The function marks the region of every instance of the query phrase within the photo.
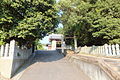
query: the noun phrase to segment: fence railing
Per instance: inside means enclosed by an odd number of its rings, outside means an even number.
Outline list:
[[[120,56],[120,46],[118,44],[114,45],[110,45],[106,44],[102,46],[93,46],[95,45],[88,47],[89,46],[80,47],[79,46],[78,51],[82,53],[82,52],[85,53],[90,54],[94,54],[104,56]]]

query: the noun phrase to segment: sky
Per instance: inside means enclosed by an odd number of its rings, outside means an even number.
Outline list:
[[[59,2],[61,0],[56,0],[56,2]]]
[[[44,44],[48,44],[49,42],[49,36],[45,36],[41,41],[40,39],[40,43]]]

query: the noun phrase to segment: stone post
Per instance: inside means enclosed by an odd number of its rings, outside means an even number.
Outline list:
[[[10,56],[1,58],[1,65],[3,66],[0,66],[1,74],[3,76],[6,78],[11,78],[12,77],[14,73],[13,72],[13,63],[14,57],[15,53],[14,55],[15,51],[14,53],[15,49],[15,42],[13,39],[10,43],[9,55]],[[8,44],[6,46],[7,50],[8,48],[8,45],[7,47]],[[3,53],[3,49],[4,49],[2,46],[2,51]],[[5,52],[6,54],[8,50],[7,51]],[[7,54],[4,55],[7,56]]]
[[[81,48],[80,53],[83,52],[84,52],[84,48],[82,46]]]
[[[112,45],[112,50],[113,56],[116,56],[115,47],[115,45]]]
[[[2,45],[1,48],[1,57],[4,57],[4,45]]]
[[[100,46],[100,55],[102,55],[102,46]]]
[[[102,50],[102,54],[104,57],[105,53],[105,46],[101,46]]]
[[[89,55],[90,49],[91,47],[90,48],[89,46],[87,51]]]
[[[116,45],[116,51],[117,55],[120,55],[120,51],[119,47],[120,47],[117,43]]]
[[[98,54],[102,55],[100,53],[100,49],[101,49],[99,45],[98,48]]]
[[[9,46],[8,42],[5,46],[5,57],[8,57],[9,55],[8,51],[9,53]]]
[[[92,54],[95,54],[95,45],[93,45],[92,48]]]
[[[86,53],[86,48],[87,46],[85,44],[84,49],[84,53]]]
[[[97,46],[94,46],[94,51],[95,53],[93,54],[97,54]]]
[[[110,56],[112,56],[112,50],[111,45],[108,45],[109,53]]]
[[[96,54],[99,54],[99,48],[98,47],[100,46],[96,46]]]
[[[13,41],[10,41],[10,46],[9,53],[10,57],[14,58],[12,57],[14,57],[15,47],[15,40],[11,40]]]
[[[105,51],[105,55],[108,55],[109,54],[108,49],[108,44],[105,44],[104,47]]]

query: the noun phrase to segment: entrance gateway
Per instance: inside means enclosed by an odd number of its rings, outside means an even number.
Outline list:
[[[48,49],[51,50],[61,49],[65,47],[64,36],[61,34],[53,34],[49,35],[49,41],[52,43],[48,45]]]

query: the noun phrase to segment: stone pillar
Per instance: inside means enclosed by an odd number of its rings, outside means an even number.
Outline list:
[[[97,52],[97,46],[94,46],[94,49],[95,53],[94,54],[98,53]]]
[[[109,55],[112,56],[112,50],[111,45],[108,45],[109,51]]]
[[[52,43],[52,50],[56,50],[56,40],[53,40]]]
[[[112,45],[112,50],[113,56],[116,56],[115,47],[115,45]]]
[[[99,54],[99,50],[98,47],[100,46],[96,46],[96,54]]]
[[[100,53],[100,49],[101,49],[99,45],[98,48],[98,54],[101,55]]]
[[[102,46],[100,46],[100,55],[102,55]]]
[[[105,52],[105,46],[101,46],[101,50],[102,54],[103,55],[107,54]]]
[[[85,44],[84,48],[85,48],[84,52],[87,53],[87,46]]]
[[[120,47],[117,43],[116,45],[116,51],[117,55],[120,55],[120,51],[119,47]]]
[[[91,50],[92,54],[95,54],[95,45],[92,46],[92,52]]]
[[[2,45],[1,47],[1,51],[0,54],[1,52],[1,57],[4,57],[4,45]]]
[[[88,47],[88,54],[90,54],[90,51],[92,47]]]
[[[80,53],[84,51],[84,48],[82,47],[81,46]]]
[[[9,55],[12,59],[13,58],[15,54],[14,55],[15,49],[15,40],[11,40],[13,41],[10,41],[10,44]]]
[[[9,55],[8,51],[9,53],[9,46],[8,42],[5,46],[5,57],[8,57]]]
[[[108,49],[108,44],[105,44],[104,47],[105,51],[105,55],[108,55],[109,54]]]
[[[14,53],[15,49],[15,42],[13,39],[10,43],[9,56],[10,57],[5,57],[1,58],[0,69],[2,77],[3,76],[6,78],[11,78],[12,77],[14,73],[13,74],[13,70],[14,66],[13,68],[14,63],[12,62],[14,62],[14,58],[15,52]],[[6,47],[7,48],[8,48],[7,44]],[[7,52],[8,51],[4,52],[7,53]],[[7,54],[4,55],[7,56]],[[2,49],[3,49],[3,48],[2,47]],[[3,50],[2,51],[3,53]]]

